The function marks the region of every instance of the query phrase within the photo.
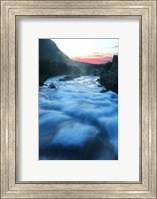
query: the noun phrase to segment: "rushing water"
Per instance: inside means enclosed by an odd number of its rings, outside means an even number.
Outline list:
[[[83,76],[67,81],[58,81],[63,76],[56,76],[58,77],[49,78],[46,82],[47,86],[53,82],[57,89],[53,89],[46,86],[40,87],[39,92],[39,159],[43,160],[118,160],[118,95],[115,93],[110,91],[105,93],[101,93],[102,87],[99,87],[96,79],[99,77],[93,76]]]

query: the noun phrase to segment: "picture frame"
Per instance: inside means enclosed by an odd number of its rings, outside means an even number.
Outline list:
[[[14,0],[9,1],[5,0],[1,0],[1,179],[1,198],[156,198],[156,112],[156,0],[136,1],[131,0],[127,1],[120,0],[114,1],[99,0],[87,1],[44,1],[36,0],[32,1]],[[54,182],[17,182],[17,170],[18,168],[16,152],[18,151],[18,145],[17,134],[19,121],[17,121],[17,114],[18,106],[17,93],[18,91],[17,86],[18,78],[17,73],[18,69],[17,60],[18,55],[17,53],[16,36],[17,32],[16,21],[19,16],[26,17],[56,17],[63,16],[73,17],[75,16],[80,17],[84,16],[89,17],[99,17],[97,16],[119,18],[117,17],[130,18],[136,16],[140,16],[141,28],[140,65],[141,63],[139,82],[140,80],[140,132],[140,178],[139,182],[95,182]]]

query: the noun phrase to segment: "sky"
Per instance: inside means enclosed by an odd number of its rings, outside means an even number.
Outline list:
[[[112,61],[113,55],[117,55],[118,53],[118,39],[52,39],[56,44],[61,51],[65,53],[68,57],[74,60],[84,62],[96,64],[106,63],[107,62]]]

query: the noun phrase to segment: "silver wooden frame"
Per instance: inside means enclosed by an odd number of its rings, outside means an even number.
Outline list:
[[[126,1],[124,0],[98,0],[86,1],[82,0],[78,1],[46,0],[48,1],[40,0],[28,1],[18,0],[1,0],[1,86],[1,162],[1,198],[87,198],[156,198],[156,0],[141,0],[137,1],[131,0]],[[96,182],[92,183],[88,182],[85,183],[77,182],[72,183],[68,182],[63,183],[57,182],[27,182],[23,183],[16,180],[16,148],[18,144],[16,141],[16,135],[17,125],[16,116],[18,105],[16,96],[17,72],[17,58],[18,54],[16,52],[16,21],[19,16],[34,16],[38,17],[43,16],[50,17],[62,16],[77,17],[85,16],[89,17],[94,16],[130,17],[139,16],[141,19],[141,53],[140,60],[141,64],[140,71],[140,94],[141,98],[140,103],[141,110],[140,115],[141,120],[140,159],[141,166],[140,171],[140,182],[128,182],[124,183],[120,182]]]

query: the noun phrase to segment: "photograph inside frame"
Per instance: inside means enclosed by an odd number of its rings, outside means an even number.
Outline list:
[[[39,40],[39,160],[118,160],[118,56],[119,42],[118,38],[68,39],[59,38],[61,39],[52,38],[48,39],[43,38]]]

